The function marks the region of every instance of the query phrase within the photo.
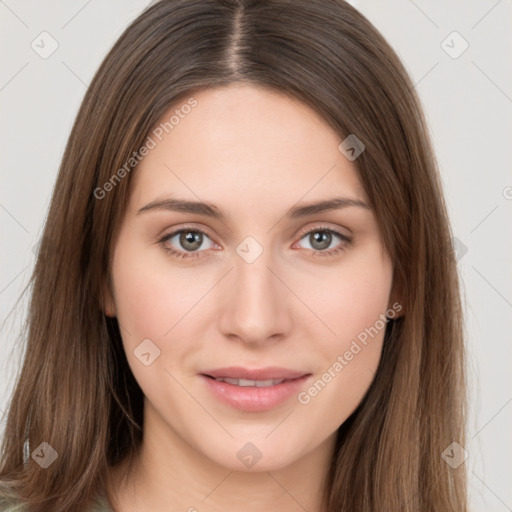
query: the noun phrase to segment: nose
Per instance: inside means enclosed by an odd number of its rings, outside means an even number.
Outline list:
[[[268,341],[282,339],[289,335],[292,324],[292,294],[283,282],[285,279],[279,275],[280,271],[271,260],[270,251],[264,251],[255,262],[249,263],[236,254],[234,258],[234,267],[230,274],[230,278],[224,288],[221,301],[219,319],[221,332],[228,338],[240,340],[251,345],[264,344]]]

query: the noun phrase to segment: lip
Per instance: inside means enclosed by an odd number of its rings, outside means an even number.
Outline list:
[[[280,405],[299,393],[311,376],[311,374],[278,368],[267,368],[259,370],[249,370],[238,367],[226,369],[220,369],[199,375],[207,388],[220,402],[240,411],[253,412],[260,412],[267,411]],[[212,377],[238,378],[252,380],[289,379],[281,383],[266,387],[258,387],[250,386],[244,387],[224,382],[217,381]]]
[[[267,367],[259,369],[250,369],[238,366],[227,367],[203,371],[202,375],[210,376],[216,378],[232,378],[252,380],[288,379],[296,379],[308,374],[308,372],[298,371],[280,367]]]

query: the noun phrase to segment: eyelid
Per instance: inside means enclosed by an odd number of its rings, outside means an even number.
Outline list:
[[[197,232],[207,236],[209,238],[214,242],[214,236],[210,233],[208,229],[201,227],[194,226],[193,224],[187,224],[174,228],[167,232],[165,232],[160,236],[160,240],[163,238],[168,239],[177,234],[184,231]],[[217,242],[214,243],[218,246]]]
[[[326,231],[334,234],[346,241],[351,241],[352,237],[349,235],[342,233],[339,228],[335,228],[324,225],[316,225],[311,227],[300,230],[297,235],[298,238],[301,239],[305,236],[313,232],[322,231]]]
[[[215,240],[213,236],[205,229],[196,227],[191,225],[185,225],[180,227],[173,229],[167,233],[165,233],[158,238],[158,243],[162,243],[166,241],[183,232],[196,232],[208,237],[215,246],[220,246]],[[188,254],[193,254],[194,251],[187,253]],[[204,250],[202,251],[195,251],[196,252],[205,252]]]

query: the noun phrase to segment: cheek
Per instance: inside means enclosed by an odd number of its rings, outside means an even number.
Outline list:
[[[130,238],[120,238],[113,262],[113,283],[116,307],[116,315],[120,326],[125,352],[132,372],[146,396],[153,396],[161,391],[163,382],[172,383],[172,379],[163,372],[170,367],[167,342],[174,325],[178,323],[185,313],[186,304],[194,297],[194,293],[180,282],[166,274],[166,269],[158,260],[149,261],[147,249],[138,248],[136,244],[130,244]],[[182,355],[178,344],[173,347],[173,357],[180,359]],[[144,360],[145,353],[150,355]],[[183,300],[184,295],[190,298]]]
[[[307,304],[319,321],[312,324],[317,330],[316,339],[323,343],[327,350],[342,349],[361,333],[373,326],[387,310],[392,278],[392,267],[389,261],[384,257],[379,257],[379,251],[375,250],[365,254],[361,254],[356,258],[348,258],[335,270],[331,269],[323,275],[310,276],[301,286],[301,295],[307,298]]]
[[[331,302],[328,310],[330,319],[333,324],[333,330],[337,333],[337,337],[342,341],[355,338],[372,326],[380,319],[380,315],[385,314],[388,302],[390,286],[386,275],[375,275],[369,276],[353,275],[345,280],[342,286],[344,291],[338,293],[337,300]]]
[[[191,310],[210,285],[196,274],[181,272],[169,264],[164,255],[159,255],[152,259],[148,258],[147,250],[139,249],[127,240],[124,244],[125,250],[116,252],[113,263],[113,277],[118,321],[122,323],[132,342],[140,342],[139,337],[160,340]],[[122,242],[118,246],[123,247]]]
[[[380,256],[380,250],[372,250],[365,254],[359,253],[358,258],[348,259],[327,279],[309,280],[307,284],[308,296],[308,304],[322,321],[313,322],[309,337],[315,340],[315,351],[320,354],[324,363],[318,380],[306,391],[305,402],[313,397],[317,407],[324,407],[333,413],[333,424],[346,418],[360,402],[372,382],[380,360],[383,341],[387,323],[384,319],[388,304],[392,281],[392,265],[386,258]],[[337,404],[336,408],[331,407],[333,403]],[[321,288],[317,282],[323,283]]]
[[[359,281],[353,284],[346,281],[345,293],[337,293],[331,302],[324,304],[325,321],[335,333],[315,337],[315,352],[321,356],[323,364],[315,379],[298,397],[299,401],[310,413],[308,417],[312,418],[317,414],[322,416],[325,427],[328,431],[338,428],[354,411],[364,398],[374,378],[380,361],[384,336],[387,323],[379,317],[386,312],[386,298],[374,293],[372,287],[362,287]]]

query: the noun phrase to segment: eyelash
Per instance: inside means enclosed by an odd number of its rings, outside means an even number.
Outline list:
[[[164,244],[176,235],[185,232],[190,232],[199,233],[209,238],[209,235],[203,231],[197,228],[189,228],[185,227],[165,235],[159,241],[165,251],[174,257],[181,260],[187,258],[192,258],[201,257],[201,253],[205,251],[197,251],[189,252],[179,251]],[[340,238],[347,245],[352,243],[352,238],[342,234],[335,230],[325,227],[316,227],[301,234],[300,239],[301,240],[309,234],[317,232],[326,232],[334,235]],[[322,251],[316,250],[312,250],[312,257],[324,257],[333,256],[338,254],[345,250],[345,247],[341,245],[332,249]]]

